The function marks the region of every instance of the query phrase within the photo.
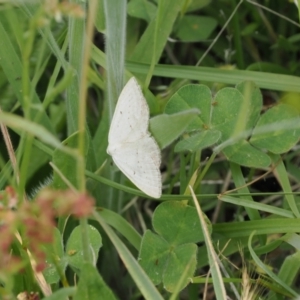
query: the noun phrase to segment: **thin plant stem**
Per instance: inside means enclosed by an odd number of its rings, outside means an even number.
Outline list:
[[[207,49],[205,52],[198,61],[195,66],[199,66],[203,60],[210,51],[219,38],[230,22],[234,15],[237,11],[239,7],[242,3],[245,0],[240,0],[240,1],[237,5],[228,19],[220,31],[215,38],[211,44]]]
[[[156,51],[157,39],[158,29],[158,25],[160,21],[160,17],[162,9],[162,1],[158,1],[158,5],[156,18],[155,27],[154,37],[153,46],[153,50],[151,62],[147,75],[144,86],[145,90],[149,86],[151,78],[153,74],[154,69],[156,60]]]
[[[0,123],[0,127],[4,140],[7,150],[14,172],[14,174],[16,181],[17,185],[19,185],[20,180],[18,167],[16,158],[12,143],[7,128],[4,124]],[[0,107],[0,112],[2,111]]]
[[[97,5],[97,1],[91,0],[89,3],[89,9],[87,27],[87,35],[85,39],[85,44],[86,46],[84,50],[83,62],[81,77],[81,81],[79,92],[79,105],[78,128],[79,131],[78,136],[78,145],[79,155],[80,159],[78,161],[77,168],[78,180],[78,184],[80,192],[84,193],[86,188],[85,185],[85,138],[86,130],[85,132],[86,107],[87,85],[87,78],[89,63],[91,45],[91,41],[93,34],[93,27]],[[84,259],[87,261],[92,262],[92,258],[89,249],[88,222],[86,218],[82,218],[80,222],[82,237],[83,251]]]

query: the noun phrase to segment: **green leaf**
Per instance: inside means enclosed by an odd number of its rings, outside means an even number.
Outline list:
[[[170,35],[172,31],[173,26],[177,16],[185,0],[179,0],[175,1],[171,0],[164,0],[161,4],[161,10],[160,15],[164,17],[159,19],[157,26],[156,23],[156,17],[151,21],[142,36],[133,53],[130,58],[132,61],[136,61],[144,63],[150,63],[153,55],[153,50],[155,54],[155,64],[161,56],[161,54]],[[155,33],[155,27],[159,28],[159,34],[156,41],[154,43]],[[154,50],[154,44],[156,47]]]
[[[95,26],[98,32],[103,32],[105,29],[105,20],[104,5],[103,0],[98,0],[98,8],[96,13],[95,14]]]
[[[252,64],[250,64],[247,68],[247,70],[252,71],[257,71],[270,73],[292,75],[291,71],[285,68],[280,65],[274,63],[266,62],[256,62]]]
[[[259,117],[262,104],[262,98],[260,90],[251,82],[242,82],[236,86],[236,89],[230,88],[225,88],[218,92],[215,98],[215,104],[213,108],[212,119],[212,126],[222,132],[222,141],[232,141],[229,145],[223,148],[223,152],[228,160],[232,161],[244,166],[261,168],[262,167],[267,167],[271,161],[267,154],[255,148],[246,140],[250,134],[252,129],[255,125]]]
[[[150,130],[161,149],[165,148],[167,146],[179,137],[182,133],[186,131],[190,123],[197,118],[199,111],[195,109],[191,109],[184,112],[176,113],[171,115],[163,114],[150,119]]]
[[[271,268],[263,263],[259,258],[252,247],[252,245],[251,245],[253,237],[256,232],[252,232],[250,236],[248,241],[248,245],[249,251],[254,261],[258,268],[262,269],[265,274],[266,274],[283,289],[289,292],[293,297],[297,297],[298,296],[297,292],[292,289],[287,283],[280,278],[274,273],[272,272]]]
[[[112,211],[101,207],[101,208],[96,209],[98,210],[98,214],[104,219],[106,223],[115,228],[118,233],[124,236],[129,242],[132,246],[138,250],[140,248],[141,240],[141,236],[137,231],[123,216],[118,213]]]
[[[261,88],[277,91],[300,92],[300,77],[280,74],[280,80],[278,80],[278,74],[232,69],[230,70],[212,67],[201,67],[181,65],[157,64],[154,70],[153,75],[161,77],[174,78],[178,79],[202,81],[214,83],[221,83],[234,85],[238,82],[245,81],[254,81],[258,87]],[[126,66],[129,71],[134,73],[147,74],[150,66],[145,63],[127,62]],[[96,50],[94,53],[94,59],[97,59],[97,55]]]
[[[227,147],[223,150],[223,152],[227,159],[238,164],[249,167],[257,168],[266,167],[270,165],[271,161],[270,157],[265,153],[253,147],[248,141],[244,140],[236,143]]]
[[[226,195],[224,195],[219,197],[219,200],[229,203],[250,208],[257,210],[259,210],[273,214],[280,216],[282,216],[288,218],[294,218],[294,215],[290,210],[279,208],[275,206],[257,202],[242,198],[238,197],[234,197]]]
[[[222,134],[222,141],[226,140],[242,131],[243,127],[245,128],[245,124],[246,123],[242,124],[242,128],[237,126],[239,114],[240,114],[242,104],[244,100],[243,96],[237,89],[231,88],[224,88],[217,93],[214,100],[214,104],[212,114],[212,125],[215,130],[219,130]]]
[[[259,117],[262,104],[262,97],[259,89],[253,82],[242,82],[234,88],[224,88],[217,93],[213,101],[210,90],[207,86],[201,85],[187,85],[181,88],[171,97],[166,106],[165,113],[172,113],[195,107],[201,110],[200,116],[190,123],[186,130],[197,130],[198,132],[186,138],[178,143],[175,148],[176,152],[187,150],[193,152],[211,146],[219,141],[224,141],[232,139],[239,136],[244,132],[250,131],[255,125]],[[229,144],[223,151],[226,157],[232,161],[245,166],[254,167],[267,167],[270,163],[270,158],[263,152],[255,148],[246,141],[245,137],[241,136]]]
[[[27,171],[27,175],[26,175],[28,182],[32,177],[33,179],[34,174],[37,172],[51,160],[51,157],[36,147],[32,147],[31,152],[30,167]],[[30,194],[33,195],[34,191],[38,191],[39,188],[40,190],[42,185],[43,187],[46,180],[47,183],[48,179],[44,180],[43,178],[43,181],[41,181],[32,189]]]
[[[187,11],[189,12],[191,11],[195,11],[200,9],[208,5],[211,1],[212,0],[192,0],[192,2],[191,0]]]
[[[127,5],[127,14],[133,17],[143,19],[149,23],[155,16],[157,8],[156,7],[154,4],[148,1],[142,0],[131,0]]]
[[[244,97],[244,101],[243,101],[239,118],[241,121],[242,119],[245,124],[245,130],[252,129],[255,125],[259,119],[262,106],[262,95],[260,90],[253,82],[249,81],[244,81],[237,85],[236,88],[243,96]]]
[[[166,263],[168,262],[169,248],[169,243],[165,239],[149,230],[147,230],[144,234],[142,241],[139,257],[139,261],[144,270],[148,273],[147,274],[155,285],[159,284],[162,280],[162,276],[164,271],[166,267]]]
[[[58,267],[62,275],[64,273],[67,265],[67,260],[65,256],[64,255],[64,250],[62,240],[63,240],[59,230],[56,228],[54,228],[54,243],[50,246],[52,247],[47,247],[47,255],[46,260],[47,266],[43,273],[47,282],[47,283],[52,284],[56,283],[60,280],[60,276],[58,271],[57,270]]]
[[[296,110],[297,110],[300,115],[300,103],[299,101],[300,95],[299,93],[295,93],[291,92],[289,93],[285,93],[281,99],[280,98],[280,102],[291,106],[292,107]]]
[[[181,290],[190,282],[195,272],[197,264],[197,251],[198,249],[196,244],[189,243],[187,244],[181,245],[177,247],[172,251],[170,253],[167,266],[163,275],[163,281],[164,287],[167,291],[172,292],[176,290]],[[184,278],[181,277],[184,276]]]
[[[300,253],[299,251],[300,249],[300,237],[299,235],[295,233],[290,233],[292,234],[286,234],[280,238],[283,241],[294,247],[298,252],[296,253]]]
[[[221,136],[221,132],[216,130],[206,130],[208,131],[203,131],[199,133],[197,133],[177,143],[175,147],[175,152],[188,151],[194,152],[200,149],[203,149],[213,145],[214,144],[218,142]]]
[[[185,15],[181,20],[178,26],[178,31],[177,29],[176,36],[182,41],[191,42],[195,42],[199,41],[204,40],[210,37],[211,34],[216,27],[217,26],[217,22],[214,18],[201,16],[191,15]]]
[[[275,154],[280,154],[288,151],[298,142],[300,135],[300,119],[297,110],[288,105],[284,104],[280,104],[273,107],[263,114],[259,120],[253,132],[253,134],[250,140],[250,143],[257,147],[262,149],[266,149]]]
[[[76,270],[81,270],[84,264],[83,250],[82,241],[81,227],[77,225],[72,232],[67,242],[66,249],[66,253],[69,265]],[[88,233],[90,244],[91,257],[93,258],[94,263],[96,263],[99,251],[102,245],[102,240],[101,236],[96,228],[90,225],[88,227]]]
[[[249,24],[243,27],[245,28],[241,29],[240,35],[241,33],[241,36],[245,37],[246,36],[250,36],[254,34],[257,30],[259,26],[259,24],[255,22],[251,22],[253,23],[247,23]]]
[[[187,127],[186,131],[199,130],[205,127],[209,127],[210,123],[210,119],[212,98],[210,89],[207,86],[203,85],[190,84],[182,87],[170,98],[165,108],[165,114],[172,114],[187,110],[192,108],[196,108],[200,110],[201,115],[197,118]]]
[[[196,261],[197,247],[195,243],[203,240],[203,236],[200,225],[200,222],[195,208],[187,205],[186,201],[169,201],[161,204],[157,207],[153,215],[153,227],[157,233],[157,235],[149,230],[143,236],[139,257],[140,263],[148,275],[155,284],[162,282],[164,286],[168,291],[172,292],[177,289],[181,290],[186,286],[193,275],[196,267]]]
[[[213,230],[214,234],[221,234],[223,237],[232,238],[248,237],[255,229],[259,235],[265,234],[292,233],[299,232],[300,219],[292,218],[269,218],[260,220],[226,223],[219,223],[213,225]]]
[[[299,273],[300,263],[300,252],[298,251],[295,253],[287,256],[284,260],[283,264],[282,264],[278,274],[278,277],[289,286],[293,284],[297,278]]]
[[[179,245],[192,242],[196,243],[203,240],[203,236],[200,225],[200,221],[195,208],[187,205],[186,201],[166,201],[158,206],[154,212],[152,221],[154,230],[172,245]]]
[[[125,245],[117,235],[105,222],[99,214],[94,214],[95,219],[99,222],[109,238],[115,247],[119,254],[120,258],[126,266],[127,271],[131,276],[139,290],[145,299],[153,299],[162,300],[162,297],[149,278],[145,273],[131,253]]]
[[[97,300],[102,299],[109,300],[113,300],[117,299],[113,293],[110,289],[106,284],[101,276],[98,272],[96,268],[91,264],[86,262],[82,265],[79,282],[76,295],[75,294],[74,300]]]
[[[0,122],[3,122],[5,125],[14,129],[17,131],[24,131],[33,135],[37,137],[44,142],[52,146],[72,155],[75,155],[75,151],[74,151],[67,147],[62,146],[59,140],[47,130],[42,126],[38,124],[13,114],[8,113],[0,112]]]
[[[65,300],[69,298],[67,297],[73,297],[75,294],[77,290],[77,288],[75,287],[69,287],[65,288],[62,288],[58,290],[49,296],[42,299],[45,300]]]

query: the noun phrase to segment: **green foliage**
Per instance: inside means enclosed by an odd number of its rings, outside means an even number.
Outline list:
[[[149,276],[156,285],[162,282],[166,290],[172,292],[177,289],[181,290],[188,284],[195,271],[197,260],[196,261],[197,247],[195,243],[203,241],[203,237],[197,213],[195,208],[188,206],[186,202],[169,201],[160,204],[154,212],[152,221],[154,230],[157,232],[153,233],[149,230],[143,235],[139,257],[140,263]]]
[[[88,300],[96,300],[100,298],[103,299],[112,300],[116,299],[111,291],[101,277],[93,265],[88,263],[83,263],[81,270],[81,274],[76,295],[74,297],[75,300],[87,299]]]
[[[178,25],[178,29],[176,33],[176,36],[182,41],[195,42],[199,41],[204,40],[210,37],[212,32],[213,32],[217,25],[217,21],[213,18],[208,17],[204,17],[189,15],[183,17],[180,21]]]
[[[141,19],[143,19],[148,22],[149,22],[155,17],[156,11],[156,6],[152,3],[147,1],[139,0],[133,0],[128,3],[127,8],[128,15]]]
[[[75,271],[80,273],[84,267],[83,250],[81,235],[81,229],[78,225],[72,232],[67,242],[65,252],[62,243],[62,237],[60,233],[57,229],[55,230],[54,243],[52,248],[47,251],[48,256],[47,261],[48,262],[47,267],[44,272],[45,280],[50,284],[56,283],[60,280],[66,269],[67,265],[73,268]],[[102,238],[97,229],[92,226],[88,226],[88,234],[90,242],[90,251],[93,258],[93,263],[95,264],[97,260],[99,251],[102,246]]]
[[[293,1],[267,1],[155,0],[87,0],[65,1],[2,1],[0,15],[0,144],[0,299],[15,299],[34,291],[42,299],[123,299],[125,294],[129,299],[206,299],[208,282],[211,298],[249,299],[274,299],[295,298],[299,293],[300,246],[299,227],[300,210],[298,190],[299,182],[300,96],[299,27],[300,13]],[[140,200],[147,197],[112,166],[106,152],[109,126],[116,102],[125,82],[133,75],[138,78],[150,110],[149,130],[162,150],[161,166],[163,191],[161,199]],[[63,189],[72,189],[72,195],[81,200],[70,208],[66,198],[62,199],[66,210],[80,216],[79,224],[73,217],[56,214],[60,207],[49,208],[49,197],[41,198],[39,191],[48,177],[54,179],[45,183],[58,193]],[[90,216],[85,215],[87,193],[95,198],[96,208]],[[203,212],[191,206],[190,185],[194,190]],[[200,219],[203,215],[209,232],[203,236]],[[42,263],[46,263],[46,269],[39,273]],[[43,209],[42,215],[37,208],[39,204]]]
[[[161,149],[162,149],[171,144],[175,140],[184,132],[191,122],[196,118],[200,111],[193,109],[171,115],[163,114],[153,118],[150,120],[150,124],[149,126],[152,133]]]
[[[281,104],[270,109],[259,118],[262,107],[262,97],[258,88],[252,82],[242,82],[235,88],[223,88],[212,99],[210,90],[206,86],[200,85],[187,85],[183,87],[171,97],[167,104],[165,109],[166,113],[172,113],[182,111],[192,107],[198,108],[201,113],[198,119],[194,121],[186,128],[186,132],[190,132],[189,136],[177,143],[175,147],[175,151],[179,152],[187,150],[193,152],[206,148],[213,145],[219,145],[226,157],[231,161],[244,166],[253,167],[266,167],[270,165],[271,161],[268,155],[258,149],[267,150],[274,153],[279,154],[289,151],[297,142],[300,137],[298,112],[288,105]],[[252,133],[252,136],[248,143],[248,138]]]

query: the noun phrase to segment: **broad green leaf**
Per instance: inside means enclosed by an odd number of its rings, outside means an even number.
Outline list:
[[[143,19],[148,22],[150,22],[155,16],[157,8],[156,7],[152,2],[143,0],[131,0],[127,5],[127,12],[130,16],[138,18]]]
[[[67,265],[67,260],[65,256],[64,257],[63,239],[61,235],[59,230],[56,228],[54,230],[54,243],[50,245],[52,246],[48,247],[47,248],[46,254],[47,254],[46,260],[47,266],[45,270],[43,272],[45,278],[48,284],[52,284],[56,283],[60,280],[60,276],[58,271],[57,270],[57,266],[62,274],[66,271],[65,270]]]
[[[181,41],[194,42],[200,41],[203,40],[208,39],[213,31],[216,27],[217,26],[217,22],[214,18],[202,16],[192,15],[185,15],[181,20],[179,24],[178,25],[178,30],[176,31],[176,35]]]
[[[154,212],[152,221],[154,230],[173,246],[192,242],[196,243],[203,240],[203,235],[201,230],[199,218],[195,208],[190,206],[184,201],[168,201],[159,205]]]
[[[144,234],[142,241],[141,246],[139,257],[139,261],[141,265],[154,284],[156,285],[162,282],[162,276],[169,258],[170,245],[165,239],[149,230],[147,230]]]
[[[267,167],[270,163],[270,158],[264,153],[256,149],[247,142],[243,136],[239,137],[243,132],[249,131],[249,135],[251,130],[256,123],[259,117],[262,104],[262,97],[259,89],[251,82],[242,82],[235,88],[224,88],[217,93],[215,99],[212,99],[211,92],[207,86],[201,85],[187,85],[181,88],[171,97],[166,106],[165,112],[172,113],[184,110],[193,107],[200,109],[201,113],[188,127],[186,131],[193,130],[197,130],[198,132],[185,138],[176,145],[175,150],[178,152],[187,150],[193,152],[213,145],[220,141],[229,141],[235,137],[238,139],[232,142],[223,150],[226,157],[230,160],[249,167]]]
[[[198,216],[195,208],[187,205],[185,201],[169,201],[161,204],[157,207],[153,215],[153,227],[157,234],[147,230],[143,237],[139,257],[140,263],[148,275],[156,285],[162,282],[165,288],[171,292],[177,288],[182,289],[188,284],[189,280],[193,275],[196,267],[196,261],[197,247],[195,243],[203,240],[203,236]]]
[[[182,290],[190,282],[195,272],[197,264],[197,252],[198,248],[196,244],[190,243],[182,245],[175,248],[170,253],[167,265],[163,275],[163,283],[164,287],[167,291],[172,292],[175,290]]]
[[[221,132],[216,130],[208,130],[197,133],[187,138],[182,140],[176,144],[175,148],[175,152],[188,151],[194,152],[200,149],[203,149],[209,147],[218,142],[221,136]]]
[[[150,130],[161,149],[165,148],[167,146],[176,139],[184,132],[186,131],[190,123],[198,117],[199,111],[195,109],[191,109],[186,111],[170,115],[166,114],[159,115],[155,117],[150,119]]]
[[[230,161],[235,162],[241,165],[251,167],[267,167],[271,161],[267,154],[255,148],[246,140],[250,134],[252,129],[255,125],[259,117],[262,104],[262,97],[259,89],[251,82],[242,82],[236,86],[236,89],[229,88],[225,88],[218,92],[215,99],[212,116],[212,126],[222,132],[222,141],[230,140],[236,137],[238,139],[234,141],[222,150],[225,155]],[[238,135],[243,135],[244,132],[246,136],[238,138]]]
[[[161,54],[170,35],[175,21],[178,14],[179,13],[184,2],[184,0],[179,0],[175,1],[171,0],[164,0],[161,4],[161,8],[160,15],[164,17],[159,18],[158,24],[156,26],[157,18],[154,18],[149,24],[142,36],[133,53],[130,58],[133,61],[144,63],[148,63],[152,62],[153,50],[155,54],[155,64],[161,56]],[[159,28],[159,33],[157,39],[154,44],[155,32],[155,27]],[[154,45],[156,46],[154,50]]]
[[[217,93],[215,97],[214,102],[212,113],[212,126],[215,130],[219,130],[222,134],[221,140],[224,141],[228,139],[234,135],[237,135],[240,131],[240,127],[237,126],[239,116],[244,99],[243,95],[235,88],[224,88]],[[245,127],[245,124],[242,125]]]
[[[96,269],[92,264],[86,262],[82,264],[82,266],[76,295],[74,296],[74,300],[97,300],[102,299],[109,300],[113,300],[117,299],[112,292]]]
[[[288,105],[284,104],[280,104],[273,107],[263,114],[259,120],[254,130],[251,138],[250,143],[257,147],[262,149],[266,149],[271,152],[275,154],[280,154],[286,152],[292,148],[298,141],[300,136],[300,119],[297,110]]]
[[[202,129],[206,127],[209,128],[210,124],[211,106],[212,100],[211,91],[207,86],[203,85],[190,84],[184,86],[177,91],[170,99],[167,104],[165,108],[165,114],[172,114],[187,110],[192,108],[196,108],[200,110],[200,116],[193,121],[187,128],[186,131],[198,130]]]
[[[265,153],[253,147],[248,141],[244,140],[238,142],[223,149],[223,152],[228,160],[244,166],[256,168],[266,167],[270,165],[271,161],[270,157]]]
[[[300,100],[299,102],[300,97],[300,93],[294,93],[290,92],[292,93],[286,93],[280,100],[280,102],[291,106],[292,107],[297,110],[300,115]]]
[[[68,260],[68,264],[77,271],[77,270],[81,270],[84,264],[82,241],[81,227],[77,225],[72,232],[67,242],[66,249],[66,255]],[[91,257],[93,258],[93,262],[96,263],[98,257],[98,253],[102,245],[102,240],[101,236],[95,227],[88,225],[88,233],[90,244]]]
[[[239,117],[240,121],[242,119],[246,125],[245,126],[245,130],[248,130],[253,128],[257,122],[259,118],[262,107],[262,95],[260,90],[253,82],[249,81],[244,81],[237,85],[236,88],[243,95],[244,99]]]

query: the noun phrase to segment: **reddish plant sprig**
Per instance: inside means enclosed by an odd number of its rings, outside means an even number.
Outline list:
[[[36,271],[41,272],[46,266],[46,255],[42,247],[53,243],[54,238],[54,228],[56,225],[55,219],[59,216],[68,215],[73,215],[78,218],[86,217],[92,213],[94,202],[93,198],[85,194],[81,194],[70,191],[59,191],[47,189],[40,192],[34,201],[30,202],[26,201],[16,210],[13,212],[8,204],[12,198],[16,199],[16,195],[10,187],[6,192],[6,206],[0,207],[1,219],[4,221],[0,227],[0,256],[4,260],[0,259],[0,269],[6,265],[10,257],[10,250],[17,227],[23,227],[23,238],[26,242],[26,246],[30,251],[36,261]]]

